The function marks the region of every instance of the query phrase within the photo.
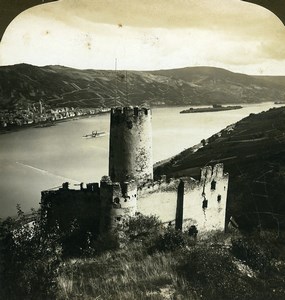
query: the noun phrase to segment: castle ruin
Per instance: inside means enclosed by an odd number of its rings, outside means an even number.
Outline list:
[[[85,189],[82,183],[79,189],[70,189],[68,183],[63,183],[62,188],[55,190],[42,191],[41,203],[42,213],[45,217],[49,226],[58,225],[62,228],[68,228],[75,218],[80,226],[102,234],[128,218],[140,213],[147,215],[157,215],[162,222],[173,226],[177,229],[186,229],[194,225],[200,233],[215,230],[223,231],[225,227],[226,206],[229,176],[223,172],[223,164],[217,164],[213,167],[207,166],[201,169],[201,177],[199,181],[190,177],[174,178],[167,179],[164,175],[158,180],[153,180],[152,144],[151,119],[151,110],[147,108],[131,107],[118,107],[111,110],[109,166],[109,176],[103,176],[100,183],[88,183]]]

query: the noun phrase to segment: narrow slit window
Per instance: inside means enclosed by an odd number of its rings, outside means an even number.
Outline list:
[[[211,190],[216,190],[216,182],[214,179],[211,183]]]
[[[217,201],[220,202],[221,200],[221,195],[218,195],[217,197]]]
[[[204,209],[206,209],[208,206],[208,200],[204,199],[206,200],[203,200],[202,207]]]

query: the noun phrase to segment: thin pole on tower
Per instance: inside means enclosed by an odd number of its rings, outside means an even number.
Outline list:
[[[118,93],[117,88],[118,90],[117,74],[117,58],[115,58],[115,108],[117,105],[117,99]]]
[[[125,72],[125,86],[126,100],[128,104],[128,83],[127,70]]]

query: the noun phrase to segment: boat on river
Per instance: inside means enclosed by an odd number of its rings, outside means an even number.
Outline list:
[[[107,134],[103,131],[100,131],[102,132],[95,130],[97,131],[93,130],[91,134],[84,135],[83,138],[95,138],[104,136]]]

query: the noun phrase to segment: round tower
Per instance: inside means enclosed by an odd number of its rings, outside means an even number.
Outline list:
[[[133,179],[139,183],[153,178],[152,145],[151,114],[150,108],[128,107],[120,108],[112,108],[111,112],[110,133],[109,166],[109,175],[114,182],[123,182],[127,180]]]

